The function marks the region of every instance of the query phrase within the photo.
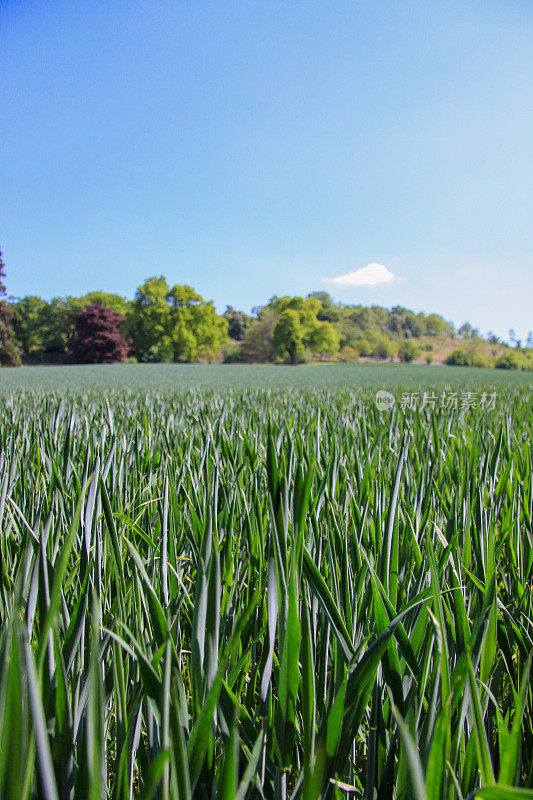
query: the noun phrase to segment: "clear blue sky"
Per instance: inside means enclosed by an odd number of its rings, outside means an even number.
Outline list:
[[[150,275],[165,274],[171,283],[188,283],[223,310],[228,303],[248,311],[274,294],[303,294],[326,287],[338,300],[437,311],[458,324],[466,320],[505,335],[512,326],[523,337],[533,326],[533,3],[528,0],[405,0],[250,2],[151,0],[0,0],[0,237],[11,294],[66,295],[101,289],[132,297],[137,285]],[[382,264],[395,279],[372,286],[324,282],[374,263]]]

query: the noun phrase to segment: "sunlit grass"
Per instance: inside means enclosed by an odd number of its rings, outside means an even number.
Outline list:
[[[300,798],[339,797],[420,799],[533,797],[533,699],[529,674],[533,632],[533,389],[513,378],[497,386],[494,409],[399,409],[402,387],[423,386],[440,371],[432,367],[376,368],[318,368],[315,374],[337,376],[313,390],[304,382],[313,369],[126,367],[82,371],[83,392],[71,370],[55,374],[55,394],[40,390],[6,393],[0,425],[0,797],[5,798]],[[394,388],[396,409],[380,416],[373,399],[376,387]],[[447,384],[479,371],[450,369],[430,385],[439,394]],[[272,373],[292,382],[289,390],[264,378]],[[241,389],[246,369],[255,377],[255,388]]]

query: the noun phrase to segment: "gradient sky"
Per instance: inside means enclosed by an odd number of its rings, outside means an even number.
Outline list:
[[[0,0],[0,235],[10,294],[67,295],[102,289],[132,297],[137,285],[150,275],[165,274],[170,283],[189,283],[222,311],[228,303],[248,311],[274,294],[303,294],[325,287],[338,300],[439,312],[459,325],[465,320],[506,337],[510,327],[524,338],[533,326],[533,3],[529,0],[405,0],[248,2],[152,0]],[[385,266],[395,279],[371,287],[324,281],[375,263]]]

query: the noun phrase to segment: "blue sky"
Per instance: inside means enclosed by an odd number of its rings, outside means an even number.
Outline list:
[[[144,0],[53,0],[0,0],[0,237],[11,294],[66,295],[101,289],[132,296],[137,285],[150,275],[165,274],[170,283],[188,283],[223,310],[228,303],[248,311],[274,294],[303,294],[325,287],[338,300],[437,311],[460,325],[464,320],[506,336],[510,327],[524,337],[533,326],[533,4],[527,0],[406,0],[251,2]],[[359,277],[331,281],[370,265],[379,264],[394,278],[367,285]]]

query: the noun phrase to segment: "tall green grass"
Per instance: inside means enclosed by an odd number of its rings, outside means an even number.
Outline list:
[[[0,424],[0,794],[5,799],[198,798],[360,798],[365,800],[533,797],[533,696],[530,672],[533,643],[533,392],[527,387],[501,389],[494,409],[452,413],[436,408],[379,415],[370,393],[246,391],[92,395],[66,398],[34,393],[7,396]]]

